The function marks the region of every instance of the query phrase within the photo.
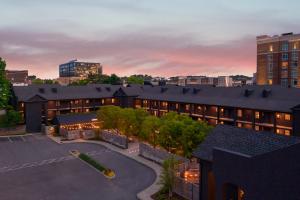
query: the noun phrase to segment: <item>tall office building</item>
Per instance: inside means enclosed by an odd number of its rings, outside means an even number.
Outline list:
[[[286,33],[280,36],[276,35],[272,36],[265,35],[257,37],[257,81],[256,79],[258,85],[281,85],[285,87],[300,87],[300,75],[299,58],[300,38],[300,34]]]
[[[85,78],[88,77],[89,74],[102,74],[102,67],[100,63],[84,62],[80,62],[76,60],[75,60],[70,61],[70,62],[59,65],[59,77],[81,77]]]

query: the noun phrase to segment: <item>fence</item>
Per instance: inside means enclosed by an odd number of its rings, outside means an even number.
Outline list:
[[[176,177],[175,180],[175,182],[173,190],[174,193],[178,194],[178,195],[190,200],[199,200],[199,194],[200,196],[199,190],[199,186],[198,184],[194,184],[186,181],[182,178],[180,177]]]
[[[110,143],[116,146],[126,149],[128,148],[128,141],[126,136],[120,135],[116,133],[113,133],[109,131],[104,130],[104,131],[101,132],[101,138],[105,141]]]
[[[159,148],[154,148],[151,146],[145,143],[140,143],[139,146],[139,155],[147,159],[151,160],[160,164],[162,164],[164,160],[165,160],[173,156],[177,159],[185,162],[188,161],[188,160],[184,158],[170,153],[163,149]]]

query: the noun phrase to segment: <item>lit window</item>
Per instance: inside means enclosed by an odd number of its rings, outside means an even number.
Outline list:
[[[242,117],[242,110],[240,109],[238,109],[237,112],[238,117]]]
[[[273,52],[273,47],[274,46],[270,45],[269,50],[271,52]]]
[[[237,123],[237,125],[240,129],[242,127],[242,123]]]
[[[186,110],[188,111],[190,109],[190,105],[188,103],[185,107]]]
[[[260,113],[256,111],[255,114],[255,118],[258,119],[260,118]]]
[[[220,124],[224,124],[224,121],[221,121]]]
[[[281,116],[278,112],[276,115],[277,120],[278,119],[282,118],[281,117]]]
[[[284,133],[286,136],[290,136],[290,130],[285,130]]]
[[[258,131],[260,130],[260,127],[259,126],[255,126],[255,130]]]
[[[286,121],[290,121],[291,119],[291,115],[289,114],[285,114],[285,119]]]
[[[89,109],[84,110],[87,112],[89,112]]]
[[[86,100],[86,104],[90,103],[89,102],[89,100]]]
[[[176,108],[177,110],[179,105],[177,104],[176,104],[175,108],[176,106]]]
[[[105,104],[105,100],[103,99],[101,100],[102,104]]]
[[[113,97],[112,102],[113,103],[115,103],[115,99]]]
[[[21,103],[21,107],[23,108],[24,107],[24,103]]]
[[[221,107],[220,112],[223,113],[224,111],[223,107],[222,109]]]

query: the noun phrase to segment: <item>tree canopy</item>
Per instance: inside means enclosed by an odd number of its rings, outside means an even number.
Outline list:
[[[169,112],[159,119],[158,117],[149,115],[146,111],[142,109],[122,108],[114,106],[102,106],[98,112],[98,118],[102,123],[102,128],[107,129],[116,129],[128,137],[133,136],[149,143],[155,147],[159,146],[170,152],[187,157],[191,156],[192,152],[205,138],[210,131],[212,127],[203,122],[195,121],[188,116],[184,115],[180,115],[174,112]]]
[[[10,95],[9,82],[6,78],[6,74],[5,71],[6,67],[6,63],[0,56],[0,109],[5,109],[8,104],[9,99]]]

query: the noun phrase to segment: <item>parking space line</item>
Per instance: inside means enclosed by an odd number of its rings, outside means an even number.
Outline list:
[[[13,142],[10,138],[9,136],[8,139],[12,144]]]
[[[24,142],[26,142],[25,138],[22,136],[20,136]]]

